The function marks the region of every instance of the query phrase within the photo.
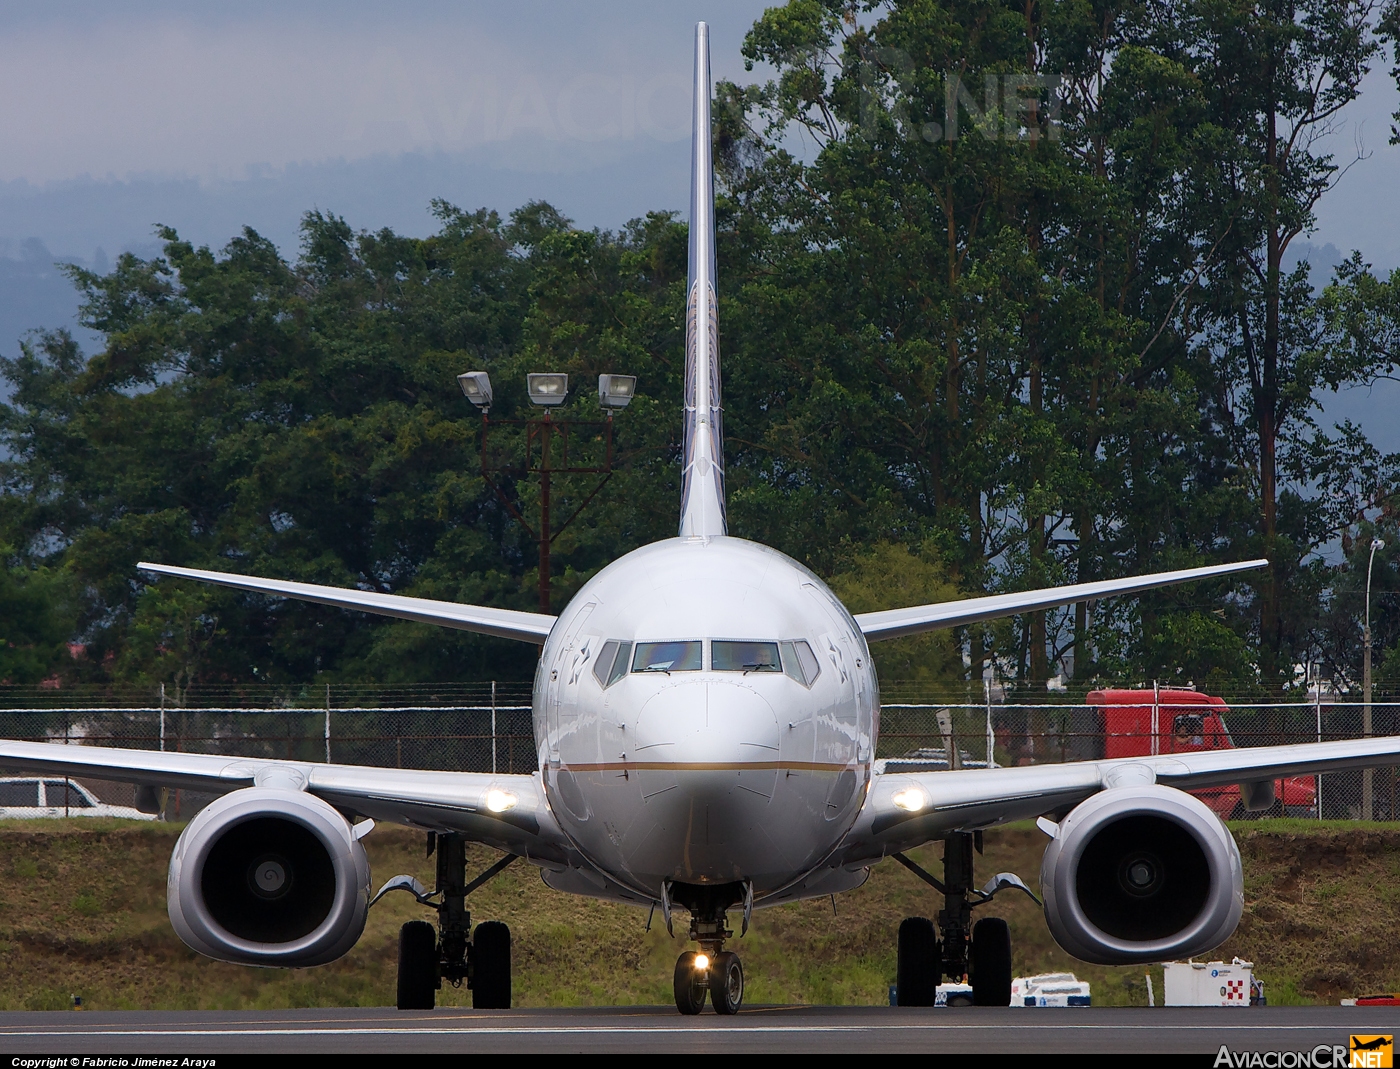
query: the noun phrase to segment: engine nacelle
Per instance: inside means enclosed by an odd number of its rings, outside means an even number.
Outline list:
[[[346,819],[325,801],[297,790],[252,787],[234,791],[201,810],[181,835],[172,854],[167,883],[168,913],[177,935],[196,952],[224,961],[265,966],[302,967],[327,963],[345,955],[362,934],[366,919],[370,887],[369,860]]]
[[[1041,880],[1048,926],[1060,947],[1086,962],[1115,965],[1188,957],[1216,947],[1233,933],[1243,912],[1242,861],[1230,832],[1204,803],[1183,791],[1156,785],[1141,785],[1107,789],[1078,805],[1061,823],[1043,858]]]

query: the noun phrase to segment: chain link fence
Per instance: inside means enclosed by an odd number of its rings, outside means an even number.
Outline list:
[[[1204,750],[1364,738],[1368,705],[1357,696],[1314,687],[1301,694],[1270,697],[1254,693],[1213,706],[1195,697],[1183,700],[1151,687],[1131,689],[1131,699],[1120,691],[1110,702],[1091,694],[1045,691],[1028,695],[988,685],[977,702],[966,692],[945,695],[943,701],[882,701],[878,754],[886,771],[973,767],[1001,767]],[[1395,767],[1291,777],[1277,782],[1275,806],[1259,815],[1243,811],[1237,787],[1196,792],[1223,817],[1237,819],[1260,815],[1285,815],[1323,819],[1400,820]],[[1370,736],[1400,735],[1400,702],[1390,695],[1370,703]]]
[[[527,774],[537,766],[528,683],[488,683],[403,686],[333,685],[289,691],[274,687],[205,688],[196,696],[111,688],[46,689],[0,686],[0,738],[393,767]],[[1223,707],[1173,701],[1171,693],[1138,688],[1131,698],[1138,719],[1113,713],[1087,692],[1017,691],[993,685],[947,688],[898,683],[883,688],[878,756],[887,771],[1038,764],[1124,756],[1363,737],[1365,706],[1357,697],[1314,687],[1302,695],[1224,697]],[[1306,776],[1284,780],[1273,812],[1324,819],[1400,819],[1394,768]],[[1388,698],[1371,703],[1371,734],[1400,734],[1400,702]],[[1207,803],[1224,817],[1243,817],[1236,788],[1203,793]],[[170,815],[187,817],[208,799],[185,792],[173,797]],[[98,785],[103,800],[129,803],[130,788]]]

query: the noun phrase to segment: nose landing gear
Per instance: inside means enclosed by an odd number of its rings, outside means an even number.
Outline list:
[[[716,1013],[727,1016],[737,1013],[742,1003],[744,991],[744,976],[741,962],[737,954],[723,950],[724,942],[735,934],[726,926],[726,909],[742,901],[745,905],[745,931],[752,892],[744,883],[721,885],[697,885],[669,884],[662,890],[670,932],[669,909],[672,901],[689,909],[691,913],[689,936],[701,944],[701,951],[687,951],[678,958],[674,974],[673,989],[677,1009],[684,1015],[696,1015],[702,1012],[707,994]]]
[[[1012,977],[1011,946],[1008,926],[1002,918],[984,918],[972,925],[971,909],[991,901],[999,891],[1009,888],[1023,891],[1039,904],[1039,898],[1013,873],[1000,873],[980,891],[973,888],[973,851],[981,853],[981,833],[954,833],[944,839],[944,877],[941,882],[901,853],[893,857],[944,896],[945,907],[937,914],[941,940],[932,922],[925,918],[906,918],[899,928],[896,995],[899,1006],[934,1006],[937,985],[944,975],[959,983],[966,977],[972,988],[972,1004],[982,1006],[1010,1006]]]

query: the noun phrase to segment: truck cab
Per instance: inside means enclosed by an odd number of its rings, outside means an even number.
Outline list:
[[[1222,698],[1193,690],[1173,689],[1110,689],[1091,692],[1087,697],[1103,748],[1097,756],[1107,759],[1234,748],[1224,717],[1229,710]],[[1316,816],[1316,781],[1313,776],[1280,778],[1275,785],[1277,802],[1273,815]],[[1239,787],[1234,784],[1191,791],[1223,819],[1240,819],[1248,815],[1242,805]]]

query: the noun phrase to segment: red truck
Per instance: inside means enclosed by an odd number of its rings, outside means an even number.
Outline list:
[[[1154,732],[1154,692],[1150,690],[1113,689],[1090,692],[1086,699],[1093,722],[1089,735],[1099,758],[1114,758],[1234,748],[1223,716],[1229,709],[1221,698],[1190,690],[1162,689],[1156,695],[1156,727]],[[1316,815],[1316,782],[1313,776],[1281,778],[1275,784],[1275,815]],[[1223,819],[1238,819],[1246,815],[1237,784],[1191,791]]]

